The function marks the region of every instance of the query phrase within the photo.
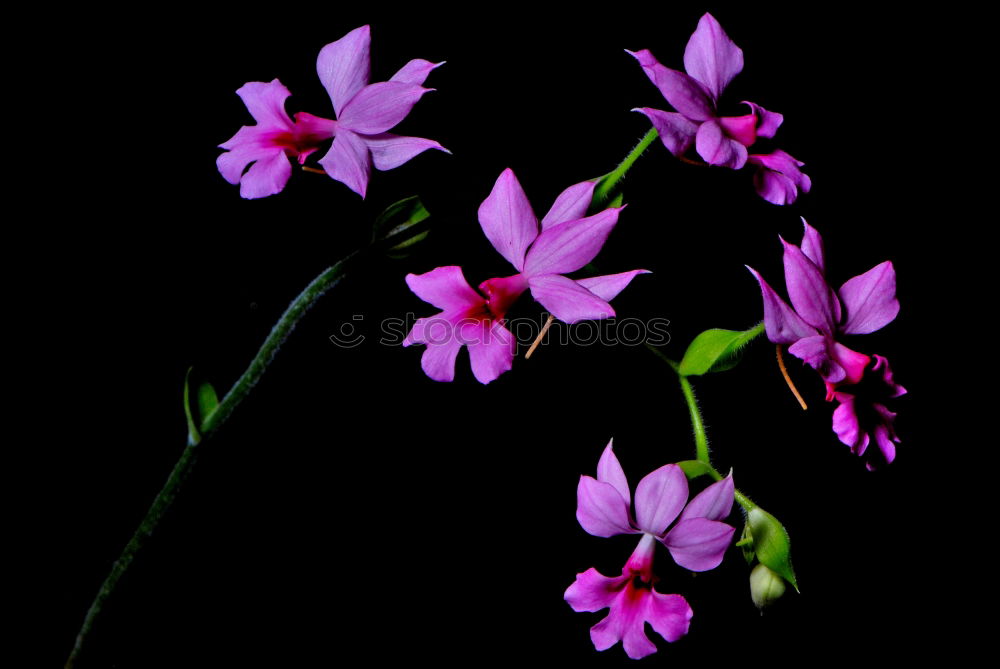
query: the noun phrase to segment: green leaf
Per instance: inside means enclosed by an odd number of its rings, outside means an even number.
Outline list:
[[[184,409],[188,430],[188,443],[195,444],[199,443],[201,437],[192,414],[190,400],[189,383],[189,379],[192,368],[189,368],[186,373],[183,391],[183,401]]]
[[[209,382],[204,382],[199,386],[198,395],[198,414],[201,420],[202,424],[215,409],[219,404],[217,394],[213,386]]]
[[[688,479],[693,479],[711,473],[712,469],[710,465],[698,460],[685,460],[677,463],[680,467]]]
[[[710,329],[699,334],[688,347],[679,365],[679,373],[686,376],[729,370],[739,362],[741,349],[764,331],[764,325],[761,323],[747,331],[736,331],[721,329]]]
[[[401,243],[387,250],[386,255],[392,259],[404,259],[412,255],[415,249],[411,248],[425,239],[429,234],[431,230],[424,230],[407,239]]]
[[[747,524],[753,537],[753,544],[757,558],[760,562],[779,574],[799,591],[790,559],[790,541],[788,533],[780,522],[772,515],[759,507],[755,507],[748,513]]]
[[[624,195],[622,191],[619,191],[615,197],[607,204],[607,208],[614,208],[621,207],[624,201]]]
[[[430,214],[424,206],[418,196],[411,196],[390,205],[377,217],[373,225],[373,243],[391,237],[398,237],[399,243],[406,242],[405,232],[428,218]]]

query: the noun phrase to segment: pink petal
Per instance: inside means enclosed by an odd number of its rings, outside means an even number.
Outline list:
[[[743,103],[751,107],[754,115],[758,118],[756,133],[757,137],[773,138],[777,130],[783,122],[783,115],[779,113],[769,111],[753,102],[743,101]]]
[[[542,230],[557,224],[585,217],[593,197],[593,192],[597,181],[586,181],[567,188],[558,196],[550,209],[543,218],[541,222]]]
[[[242,177],[240,191],[242,198],[253,199],[269,196],[280,192],[284,187],[291,173],[291,163],[282,151],[275,151],[268,156],[259,158]]]
[[[647,603],[651,599],[652,590],[640,593],[640,598],[635,607],[635,611],[629,611],[622,625],[623,636],[622,640],[625,653],[629,658],[637,660],[656,652],[658,648],[646,637],[644,625]]]
[[[435,64],[423,59],[413,59],[406,64],[395,74],[388,80],[419,85],[422,85],[431,71],[444,64],[444,61]]]
[[[575,580],[564,593],[564,599],[576,612],[595,612],[610,607],[630,577],[625,575],[614,578],[605,577],[594,568],[590,568],[586,571],[578,574]]]
[[[277,153],[284,154],[282,147],[272,146],[260,139],[261,131],[255,126],[244,126],[228,141],[220,146],[229,150],[221,154],[217,159],[217,167],[224,178],[231,184],[238,184],[248,164],[255,161],[269,157]]]
[[[684,115],[674,112],[667,112],[652,108],[644,107],[631,110],[644,114],[658,132],[661,141],[674,156],[681,156],[691,147],[694,142],[699,125],[687,119]]]
[[[855,408],[856,399],[854,395],[842,392],[834,392],[833,396],[840,404],[834,411],[832,417],[832,426],[834,432],[842,443],[849,446],[854,453],[860,455],[866,450],[868,443],[868,435],[861,432],[859,420]]]
[[[284,107],[286,99],[290,96],[290,92],[277,78],[268,83],[260,82],[249,82],[236,91],[259,126],[275,129],[290,129],[292,122]]]
[[[326,45],[320,52],[317,61],[317,72],[322,83],[329,95],[338,118],[346,105],[368,82],[370,71],[369,49],[370,45],[370,28],[366,25],[352,31],[339,40]]]
[[[620,534],[633,534],[637,532],[631,526],[628,510],[628,504],[618,491],[612,484],[598,481],[588,476],[581,476],[577,492],[578,504],[576,516],[581,526],[587,532],[595,536],[608,537]]]
[[[362,135],[361,138],[371,152],[375,167],[382,171],[393,169],[405,163],[417,155],[429,149],[436,149],[449,153],[452,153],[433,140],[414,137],[399,136],[389,133],[382,133],[375,135]]]
[[[780,206],[793,204],[798,196],[798,188],[793,180],[781,173],[765,169],[758,169],[753,176],[753,183],[755,190],[762,198],[771,203]]]
[[[838,292],[847,313],[847,321],[839,330],[848,334],[867,334],[880,329],[896,318],[900,307],[896,295],[896,279],[892,261],[885,261],[863,274],[852,278],[843,284]]]
[[[842,366],[836,363],[830,351],[830,339],[828,335],[820,334],[800,339],[789,347],[789,353],[800,359],[817,371],[826,382],[833,384],[843,382],[847,374]]]
[[[468,346],[472,371],[476,379],[483,384],[487,384],[496,379],[503,373],[511,369],[515,351],[516,342],[511,332],[501,323],[496,321],[484,320],[478,328],[480,335],[477,341],[471,342],[466,341]]]
[[[641,274],[652,273],[646,270],[639,269],[621,273],[609,275],[603,275],[576,280],[576,283],[585,288],[601,299],[609,301],[618,295],[631,281],[637,275]]]
[[[895,444],[900,441],[895,437],[885,425],[879,424],[874,429],[874,434],[876,442],[886,465],[892,463],[895,458],[896,452],[896,448]],[[873,463],[868,463],[869,470],[874,469]]]
[[[548,228],[542,232],[531,246],[525,259],[523,272],[530,277],[545,274],[562,274],[578,270],[591,261],[599,253],[611,231],[617,222],[622,207],[607,209],[589,217],[561,223]]]
[[[723,91],[733,78],[742,71],[744,63],[742,50],[733,43],[714,17],[707,13],[702,16],[696,29],[686,46],[684,56],[684,63],[687,73],[703,84],[716,101]]]
[[[798,168],[805,164],[781,150],[776,150],[769,154],[756,154],[749,157],[749,161],[759,167],[754,176],[754,184],[757,191],[763,198],[772,203],[779,205],[792,204],[797,198],[799,189],[804,193],[808,193],[811,188],[811,179]]]
[[[696,137],[696,151],[708,164],[736,169],[741,169],[747,161],[748,154],[745,146],[738,141],[728,138],[717,120],[711,120],[703,123],[699,126]]]
[[[512,170],[508,168],[501,173],[490,194],[478,210],[479,221],[484,233],[495,249],[521,272],[524,266],[525,251],[538,235],[538,222],[523,190]]]
[[[689,490],[686,478],[682,470],[675,463],[663,466],[649,474],[640,481],[636,489],[634,505],[637,527],[642,531],[657,536],[662,535],[666,528],[679,514],[687,502]]]
[[[836,323],[840,321],[841,309],[839,300],[825,280],[822,272],[797,246],[790,244],[781,239],[784,248],[783,261],[788,295],[795,310],[806,322],[827,334],[832,334]]]
[[[620,607],[613,606],[608,615],[601,621],[592,627],[590,631],[591,640],[594,645],[596,650],[601,651],[609,649],[621,640],[624,634],[625,626],[631,624],[625,617]]]
[[[632,51],[625,51],[637,59],[648,77],[657,87],[666,100],[679,112],[692,121],[704,121],[715,117],[715,104],[709,92],[701,83],[684,73],[662,66],[648,50]]]
[[[442,266],[421,275],[411,274],[406,275],[406,281],[411,290],[422,300],[442,310],[462,310],[478,304],[485,304],[484,298],[471,288],[464,277],[461,267],[457,266]]]
[[[449,382],[454,380],[456,358],[463,344],[455,337],[439,344],[428,344],[421,360],[422,368],[429,378],[436,381]]]
[[[611,484],[619,493],[625,501],[626,505],[631,504],[631,494],[627,479],[619,462],[613,450],[613,440],[611,440],[604,450],[598,464],[597,473],[597,480]]]
[[[339,122],[342,126],[359,133],[369,135],[383,133],[401,122],[409,113],[418,100],[426,93],[432,90],[413,84],[398,82],[380,82],[363,87],[346,105],[339,116]]]
[[[679,517],[679,521],[691,518],[702,517],[711,520],[722,520],[730,515],[734,499],[734,482],[731,474],[723,479],[712,484],[692,499],[687,505]]]
[[[817,335],[817,330],[807,323],[793,310],[785,303],[756,270],[748,266],[746,268],[752,273],[759,283],[762,292],[765,328],[769,340],[776,344],[791,344],[803,338]]]
[[[571,279],[557,274],[530,277],[528,283],[533,297],[558,319],[568,324],[572,324],[582,320],[599,320],[612,317],[616,314],[611,305]]]
[[[675,642],[687,633],[693,613],[691,608],[683,596],[675,594],[661,594],[652,589],[651,596],[647,601],[646,619],[655,631],[668,642]]]
[[[344,128],[340,128],[331,147],[319,163],[330,177],[343,183],[363,198],[365,197],[371,169],[371,163],[366,145],[358,135]]]
[[[721,562],[735,532],[733,527],[725,523],[705,518],[696,517],[682,520],[661,540],[670,552],[677,564],[692,571],[706,571],[717,567]]]
[[[845,383],[856,384],[862,379],[864,372],[871,360],[869,356],[852,350],[838,342],[833,342],[830,353],[832,358],[846,371]]]
[[[804,217],[801,217],[804,228],[803,238],[801,246],[802,252],[816,265],[820,272],[825,274],[825,256],[823,240],[819,232],[814,228],[808,224]]]
[[[407,347],[414,344],[442,344],[453,338],[456,328],[454,321],[454,316],[443,311],[433,316],[418,319],[409,332],[403,342],[403,346]]]

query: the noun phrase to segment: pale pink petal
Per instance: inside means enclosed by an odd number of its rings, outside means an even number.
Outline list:
[[[644,477],[638,484],[635,495],[634,507],[637,526],[641,531],[657,536],[662,535],[666,528],[679,514],[687,502],[689,490],[686,477],[680,467],[674,464],[663,466]]]
[[[401,122],[409,113],[418,100],[426,93],[432,90],[413,84],[398,82],[380,82],[363,87],[346,105],[338,117],[340,125],[356,132],[369,135],[385,132]]]
[[[268,83],[260,82],[249,82],[236,91],[246,106],[253,118],[263,127],[278,129],[289,129],[293,123],[284,108],[285,100],[290,96],[290,92],[277,78]]]
[[[439,344],[428,344],[423,354],[421,361],[422,368],[428,377],[436,381],[449,382],[454,379],[455,365],[456,358],[462,347],[461,343],[456,337]]]
[[[483,202],[478,211],[479,221],[484,233],[495,249],[519,271],[523,271],[526,248],[538,237],[538,221],[524,192],[512,170],[508,168],[501,173],[490,194]]]
[[[569,325],[582,320],[599,320],[612,317],[616,314],[611,305],[571,279],[557,274],[530,277],[528,282],[533,298],[540,303],[559,320]]]
[[[827,334],[832,334],[841,317],[841,307],[839,299],[827,283],[821,270],[804,254],[800,248],[781,239],[784,249],[783,260],[787,290],[791,303],[795,310],[806,322]]]
[[[880,329],[896,318],[900,307],[896,295],[896,279],[892,261],[885,261],[863,274],[852,278],[843,284],[838,292],[846,311],[846,323],[839,329],[846,334],[867,334]]]
[[[557,224],[585,217],[593,197],[593,192],[597,181],[586,181],[567,188],[558,196],[550,209],[542,219],[541,226],[542,230]]]
[[[646,604],[646,619],[655,631],[667,641],[672,642],[676,641],[687,633],[693,613],[691,608],[683,596],[675,594],[661,594],[653,590]]]
[[[733,527],[725,523],[705,518],[696,517],[680,520],[662,540],[678,565],[693,571],[705,571],[716,568],[721,562],[735,532]]]
[[[742,143],[727,136],[718,121],[713,119],[705,122],[699,126],[696,136],[696,151],[709,165],[728,167],[732,169],[740,169],[745,165],[748,155],[746,148]]]
[[[471,342],[466,341],[469,352],[472,371],[476,379],[483,384],[487,384],[496,379],[503,373],[511,369],[515,351],[516,343],[512,333],[498,321],[483,320],[479,328],[479,336],[477,341]]]
[[[442,266],[421,275],[411,274],[406,275],[406,283],[415,294],[422,300],[442,310],[462,310],[478,304],[485,304],[485,299],[470,287],[463,274],[461,267],[457,266]]]
[[[609,301],[618,295],[631,281],[637,275],[650,273],[650,271],[640,269],[616,274],[584,278],[576,281],[578,285],[582,286],[603,300]]]
[[[319,163],[330,177],[343,183],[362,197],[365,197],[371,169],[371,162],[366,145],[358,135],[341,127],[338,132],[329,150]]]
[[[284,155],[284,151],[279,147],[267,146],[256,139],[256,127],[245,126],[229,141],[221,147],[230,149],[217,157],[217,167],[224,178],[231,184],[238,184],[248,164],[255,161],[267,158],[276,154]]]
[[[422,85],[431,71],[444,64],[444,61],[437,63],[433,63],[423,59],[412,59],[388,80],[420,85]]]
[[[769,111],[753,102],[743,101],[743,103],[751,107],[758,120],[756,130],[756,137],[773,138],[777,130],[783,122],[783,115],[779,113]]]
[[[752,273],[759,283],[762,293],[765,328],[769,340],[776,344],[791,344],[803,338],[817,335],[817,331],[800,317],[770,286],[756,270],[748,266],[746,268]]]
[[[621,466],[613,450],[613,439],[608,444],[603,452],[598,464],[597,473],[597,480],[611,484],[621,495],[628,506],[631,502],[631,494],[627,479]]]
[[[370,150],[375,167],[382,171],[393,169],[405,163],[417,155],[429,149],[436,149],[450,154],[450,152],[434,140],[415,137],[400,136],[389,133],[381,133],[374,135],[360,135],[362,140]]]
[[[628,510],[628,504],[618,491],[612,484],[598,481],[590,476],[581,476],[577,492],[578,504],[576,516],[582,528],[593,536],[608,537],[620,534],[633,534],[637,532],[631,526]]]
[[[276,151],[270,155],[258,159],[242,177],[240,191],[242,198],[253,199],[269,196],[280,192],[284,187],[291,173],[291,163],[282,151]]]
[[[734,44],[714,17],[707,13],[700,18],[697,28],[690,38],[685,48],[684,63],[687,73],[703,84],[716,101],[725,88],[735,76],[741,72],[744,64],[742,50]]]
[[[523,272],[530,277],[543,274],[562,274],[576,271],[591,261],[599,253],[611,231],[617,223],[622,207],[607,209],[589,217],[561,223],[550,227],[542,232],[531,246],[524,261]]]
[[[320,52],[317,61],[317,72],[322,83],[329,95],[338,118],[344,107],[368,82],[370,71],[369,51],[370,45],[370,28],[366,25],[352,31],[339,40],[326,45]]]
[[[590,568],[586,571],[578,574],[575,580],[564,593],[564,599],[576,612],[595,612],[612,606],[616,598],[625,585],[630,576],[625,575],[614,578],[605,577],[594,568]]]
[[[734,499],[734,485],[732,473],[723,479],[712,484],[692,499],[687,505],[679,517],[679,521],[690,518],[701,517],[711,520],[722,520],[730,515]]]
[[[825,273],[825,254],[823,241],[821,235],[817,230],[807,223],[804,217],[800,217],[802,221],[804,228],[803,238],[801,246],[802,251],[817,267],[821,273]]]
[[[674,156],[681,156],[691,147],[694,142],[699,125],[691,121],[682,114],[674,112],[667,112],[652,108],[644,107],[631,110],[644,114],[650,121],[658,133],[661,141]]]
[[[649,51],[644,49],[637,52],[625,51],[638,60],[647,76],[657,87],[666,100],[679,112],[692,121],[704,121],[715,117],[715,104],[709,92],[701,83],[684,73],[662,66]]]

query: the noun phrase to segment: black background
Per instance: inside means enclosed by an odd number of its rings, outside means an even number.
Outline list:
[[[926,354],[954,309],[940,290],[940,233],[953,223],[937,201],[943,177],[919,102],[942,75],[947,25],[909,12],[661,5],[650,11],[543,17],[517,6],[485,13],[354,11],[303,7],[262,13],[136,12],[82,42],[68,68],[67,97],[82,103],[69,127],[93,140],[62,149],[67,189],[52,186],[38,204],[66,227],[36,227],[51,280],[45,364],[34,378],[46,397],[33,442],[45,458],[46,481],[29,492],[30,515],[61,548],[45,552],[48,570],[36,599],[47,638],[34,655],[47,667],[64,657],[93,594],[181,451],[186,434],[180,394],[187,367],[223,391],[237,378],[289,301],[322,269],[366,242],[373,217],[395,199],[419,193],[436,222],[425,249],[407,260],[382,262],[356,273],[320,302],[290,338],[265,378],[205,451],[183,494],[110,600],[80,666],[318,666],[429,659],[451,667],[534,658],[601,665],[628,663],[621,647],[594,652],[587,630],[605,615],[573,613],[561,596],[576,574],[592,566],[616,575],[635,545],[634,537],[592,538],[574,520],[576,485],[611,437],[631,483],[662,464],[694,457],[688,416],[673,373],[638,346],[550,346],[485,387],[474,381],[463,353],[453,384],[432,383],[419,369],[420,350],[378,344],[381,319],[433,312],[405,287],[404,274],[459,263],[471,283],[513,272],[483,238],[475,213],[503,168],[512,167],[540,215],[565,186],[608,172],[649,128],[634,106],[668,107],[625,49],[649,48],[667,66],[681,68],[684,44],[707,8],[744,51],[746,67],[724,95],[731,114],[745,98],[786,115],[775,145],[804,161],[815,188],[792,207],[773,207],[754,194],[748,173],[681,165],[658,142],[641,158],[624,185],[629,206],[597,262],[605,272],[650,268],[613,302],[620,316],[669,319],[673,358],[701,329],[749,327],[760,319],[760,293],[744,263],[782,286],[779,234],[797,244],[803,215],[825,235],[828,275],[837,284],[888,258],[896,264],[902,310],[892,325],[848,345],[887,356],[909,395],[898,401],[899,459],[887,470],[871,473],[835,439],[817,376],[792,359],[792,373],[812,405],[804,414],[784,386],[769,343],[758,340],[733,372],[695,380],[718,468],[734,468],[737,486],[786,523],[801,587],[761,617],[750,602],[746,566],[734,548],[718,570],[692,576],[658,551],[659,591],[684,594],[695,612],[688,637],[661,647],[648,664],[708,658],[757,662],[892,656],[913,640],[934,641],[954,618],[947,573],[953,556],[942,467],[944,397]],[[372,25],[372,81],[385,80],[410,58],[449,61],[427,79],[433,89],[394,132],[437,139],[455,155],[427,152],[392,172],[374,172],[366,201],[322,175],[295,172],[281,195],[247,202],[215,170],[216,146],[252,120],[234,91],[245,82],[279,79],[292,91],[287,110],[333,115],[313,66],[318,49],[365,22]],[[328,341],[345,322],[357,324],[367,341],[351,350]],[[542,307],[524,298],[510,315],[539,319]]]

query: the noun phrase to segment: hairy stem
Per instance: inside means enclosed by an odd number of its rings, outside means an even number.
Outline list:
[[[658,131],[652,127],[620,164],[611,172],[603,177],[595,188],[592,201],[592,206],[597,207],[605,204],[616,187],[635,162],[658,137]]]

